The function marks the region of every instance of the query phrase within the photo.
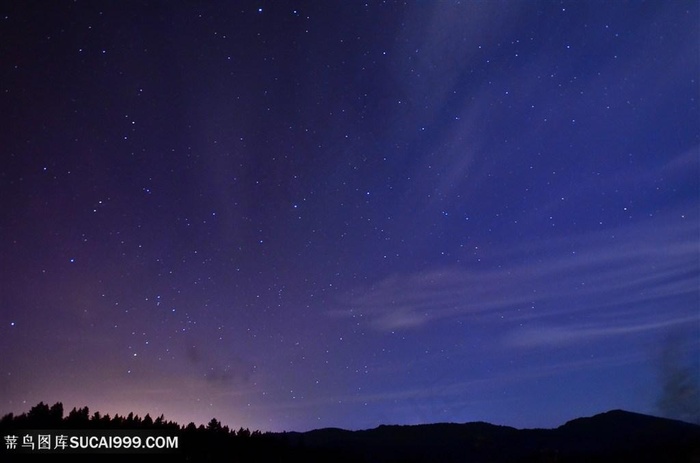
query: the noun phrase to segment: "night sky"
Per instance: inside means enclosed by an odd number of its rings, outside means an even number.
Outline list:
[[[330,426],[360,430],[385,424],[485,421],[518,427],[547,427],[615,408],[657,415],[670,348],[676,368],[695,368],[700,357],[699,169],[700,5],[697,1],[497,1],[343,2],[259,1],[228,2],[100,1],[3,2],[0,12],[0,257],[0,414],[25,412],[40,401],[113,414],[161,415],[185,425],[217,419],[233,428],[301,431]]]

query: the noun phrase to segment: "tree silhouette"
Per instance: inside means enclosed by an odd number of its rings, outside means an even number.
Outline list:
[[[208,424],[207,426],[207,430],[211,431],[218,432],[222,430],[222,426],[220,422],[215,418],[212,418]]]
[[[49,415],[51,426],[59,426],[63,419],[63,412],[64,414],[63,405],[61,402],[57,402],[49,409]]]
[[[90,420],[89,408],[86,405],[85,407],[78,409],[74,407],[68,415],[66,419],[66,423],[68,428],[80,428],[89,426]]]
[[[49,406],[41,402],[30,409],[27,417],[30,422],[36,423],[37,426],[47,428],[51,427],[52,423],[51,415]]]

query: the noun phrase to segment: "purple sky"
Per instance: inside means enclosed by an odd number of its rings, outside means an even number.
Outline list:
[[[230,426],[272,431],[336,427],[359,429],[385,424],[482,421],[519,427],[552,427],[572,418],[618,408],[659,415],[663,352],[672,338],[678,367],[693,372],[700,357],[699,171],[699,2],[517,1],[409,2],[82,2],[55,1],[42,3],[6,2],[0,8],[0,201],[0,353],[0,414],[25,412],[40,401],[107,413],[160,415],[183,424],[218,419]]]

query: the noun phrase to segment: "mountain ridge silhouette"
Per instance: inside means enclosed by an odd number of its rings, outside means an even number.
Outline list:
[[[162,415],[154,420],[147,415],[143,419],[130,413],[127,417],[90,414],[88,408],[74,409],[64,418],[60,402],[51,407],[41,403],[25,414],[15,415],[9,414],[0,419],[0,430],[4,436],[24,429],[85,430],[159,430],[178,435],[180,445],[177,451],[162,455],[128,454],[129,461],[152,461],[154,457],[170,461],[233,462],[265,461],[346,462],[400,463],[455,462],[645,462],[666,461],[695,463],[700,461],[700,426],[692,423],[617,409],[586,417],[575,418],[555,428],[522,429],[480,421],[464,423],[441,423],[406,425],[380,425],[374,428],[361,430],[347,430],[335,427],[321,428],[303,432],[262,432],[245,429],[231,430],[213,418],[207,426],[181,425],[164,419]],[[73,461],[90,461],[98,457],[100,461],[124,461],[125,454],[69,455]],[[25,461],[31,457],[47,458],[43,455],[12,452],[3,444],[0,461]]]

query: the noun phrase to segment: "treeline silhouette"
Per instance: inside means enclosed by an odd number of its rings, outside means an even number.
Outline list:
[[[248,428],[240,428],[237,432],[222,424],[216,418],[212,418],[206,427],[202,425],[196,426],[192,421],[184,427],[175,422],[166,420],[163,414],[154,419],[148,413],[142,418],[132,412],[125,416],[116,414],[112,417],[108,414],[102,415],[98,410],[92,414],[87,406],[80,408],[75,407],[65,416],[62,402],[58,402],[51,406],[41,402],[25,413],[18,415],[9,413],[0,420],[0,426],[5,427],[10,426],[23,429],[152,429],[200,432],[207,431],[242,437],[250,437],[254,435],[261,435],[260,431],[251,432]]]
[[[590,417],[572,420],[555,429],[519,429],[480,422],[463,424],[447,423],[408,426],[384,425],[373,429],[356,431],[328,428],[305,432],[285,432],[279,433],[252,431],[246,428],[231,429],[213,417],[207,425],[181,424],[166,419],[163,415],[153,418],[148,414],[142,417],[130,413],[126,416],[91,413],[88,407],[73,408],[66,416],[61,402],[50,406],[41,402],[26,413],[5,415],[0,421],[2,436],[25,430],[154,430],[178,435],[178,451],[161,454],[69,454],[71,461],[143,461],[224,462],[286,462],[291,461],[349,463],[409,463],[482,461],[499,462],[609,462],[632,461],[636,463],[664,461],[700,463],[700,425],[619,410],[615,410]],[[0,461],[26,461],[25,456],[7,449],[3,441]],[[46,462],[46,455],[28,455]]]
[[[242,427],[235,431],[213,417],[207,424],[197,426],[194,422],[184,425],[165,419],[163,413],[154,419],[148,414],[141,417],[132,412],[125,416],[117,414],[113,416],[96,411],[92,414],[87,406],[80,408],[75,407],[65,416],[63,404],[59,401],[51,406],[41,402],[25,413],[16,415],[12,413],[7,414],[0,419],[1,442],[0,461],[5,461],[4,456],[13,456],[22,460],[32,458],[32,455],[14,453],[8,449],[3,437],[22,430],[140,430],[169,431],[178,436],[178,448],[176,452],[169,452],[161,457],[169,461],[219,462],[286,461],[290,457],[310,462],[319,461],[329,461],[346,462],[355,461],[322,449],[310,449],[296,440],[292,441],[288,438],[293,434],[265,432]],[[94,454],[88,455],[70,454],[71,460],[92,461],[98,456],[100,461],[124,461],[124,454]],[[141,457],[137,454],[128,454],[129,461],[153,461],[153,454]],[[34,457],[46,459],[46,455],[41,455],[38,450]]]

